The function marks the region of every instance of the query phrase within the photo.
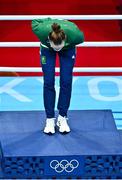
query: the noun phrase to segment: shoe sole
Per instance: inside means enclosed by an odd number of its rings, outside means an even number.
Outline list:
[[[54,132],[55,133],[50,132],[46,133],[48,132],[43,132],[48,135],[52,135],[56,133]]]
[[[55,132],[48,131],[50,132],[42,131],[46,134],[55,134]]]

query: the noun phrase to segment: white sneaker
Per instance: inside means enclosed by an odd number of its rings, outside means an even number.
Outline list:
[[[57,124],[58,128],[59,126],[59,132],[63,133],[70,132],[70,128],[67,122],[68,118],[64,117],[66,116],[62,117],[60,114],[58,117]]]
[[[55,118],[47,118],[46,121],[46,125],[44,129],[44,133],[48,134],[49,133],[54,134],[55,132]]]

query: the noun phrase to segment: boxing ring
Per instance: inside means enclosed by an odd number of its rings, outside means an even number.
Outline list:
[[[49,136],[43,133],[44,123],[46,118],[43,105],[43,77],[1,77],[0,86],[0,102],[1,106],[0,117],[0,139],[1,161],[0,178],[19,179],[47,179],[80,179],[84,178],[89,179],[101,178],[106,179],[122,179],[122,96],[122,76],[102,76],[98,77],[90,76],[73,76],[73,89],[70,108],[68,114],[71,133],[64,135],[57,132],[54,136]],[[109,20],[122,19],[122,15],[91,15],[77,16],[49,16],[55,18],[83,20]],[[103,67],[96,68],[82,67],[74,67],[74,72],[122,72],[122,67],[118,67],[114,68],[110,67],[103,68]],[[122,47],[122,41],[117,42],[85,42],[78,47]],[[0,67],[0,72],[42,72],[42,68],[32,67]],[[40,42],[0,42],[0,48],[5,47],[40,47]],[[44,18],[47,16],[0,16],[0,20],[31,20],[35,18]],[[56,93],[59,94],[59,76],[57,76],[55,82]],[[60,68],[55,67],[56,72],[60,72]],[[56,104],[59,96],[57,94]],[[56,110],[56,118],[58,113]]]

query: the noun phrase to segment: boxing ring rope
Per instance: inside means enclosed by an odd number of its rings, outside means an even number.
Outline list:
[[[53,18],[73,20],[122,20],[122,15],[1,15],[0,18],[0,20],[31,20],[41,18],[49,18],[47,17]],[[122,72],[122,67],[113,67],[115,68],[109,67],[91,67],[93,68],[85,67],[80,68],[78,67],[74,67],[73,72]],[[100,42],[85,42],[83,43],[78,45],[78,47],[122,47],[122,41],[115,41],[111,42],[107,41],[107,42],[102,41]],[[42,68],[31,67],[0,67],[0,71],[3,72],[42,72]],[[40,47],[40,42],[0,42],[0,46],[1,48],[4,47]],[[56,72],[60,72],[60,68],[55,68]]]
[[[101,68],[97,67],[99,68],[95,67],[90,68],[88,67],[81,67],[83,68],[74,67],[73,70],[73,72],[122,72],[122,67],[118,67],[114,68],[110,67],[99,67]],[[0,72],[42,72],[42,68],[34,67],[0,67]],[[55,71],[56,72],[60,72],[60,68],[57,68],[56,66]]]
[[[31,20],[41,18],[46,18],[48,17],[56,19],[55,18],[61,19],[76,20],[122,20],[122,15],[1,15],[0,18],[0,20]]]
[[[122,41],[105,41],[107,42],[103,41],[89,42],[87,41],[81,44],[77,45],[77,47],[122,47]],[[0,47],[40,47],[40,42],[0,42]]]

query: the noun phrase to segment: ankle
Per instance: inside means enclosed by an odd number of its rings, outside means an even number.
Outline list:
[[[46,121],[46,123],[48,123],[51,124],[49,123],[54,124],[55,123],[55,119],[57,118],[47,118]]]

